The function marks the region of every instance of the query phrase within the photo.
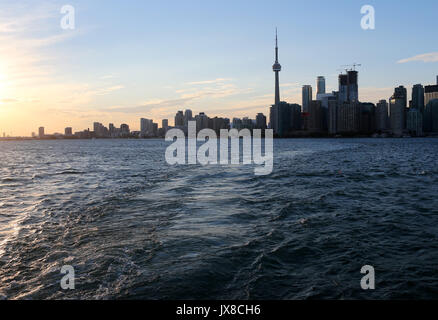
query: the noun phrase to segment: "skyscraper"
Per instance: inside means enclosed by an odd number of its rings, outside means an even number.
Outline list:
[[[438,99],[438,83],[437,85],[433,85],[425,86],[425,105],[427,105],[430,101],[434,99]]]
[[[291,108],[291,114],[290,125],[290,129],[293,131],[297,130],[301,130],[302,124],[301,106],[297,104],[290,104]]]
[[[144,137],[149,136],[153,136],[154,131],[153,120],[142,118],[141,117],[140,123],[140,127],[141,135]]]
[[[168,130],[169,125],[168,124],[168,119],[163,119],[162,122],[162,127],[164,131],[165,134]]]
[[[398,105],[392,109],[390,105],[390,112],[392,113],[393,109],[397,109],[397,111],[399,107],[402,108],[402,118],[403,122],[402,125],[402,129],[403,131],[406,127],[407,123],[407,108],[408,104],[407,93],[407,89],[403,86],[399,86],[394,89],[394,93],[390,100],[395,104]],[[391,115],[391,117],[391,129],[393,124],[392,117]]]
[[[94,133],[94,137],[99,138],[103,138],[108,137],[109,130],[108,132],[108,130],[102,123],[98,122],[94,122],[93,125]]]
[[[418,110],[422,113],[424,110],[425,105],[424,100],[424,88],[421,84],[417,84],[413,86],[412,93],[412,108],[414,108]]]
[[[270,109],[270,117],[269,115],[270,120],[269,124],[269,128],[273,130],[273,131],[275,135],[278,131],[278,105],[272,105]],[[234,120],[233,123],[234,125]]]
[[[256,117],[256,128],[259,129],[266,129],[266,115],[265,117],[263,113],[258,113]]]
[[[110,137],[114,137],[112,138],[116,137],[117,133],[117,129],[115,127],[113,123],[109,123],[109,131]]]
[[[375,118],[376,110],[376,106],[372,103],[366,102],[364,103],[359,103],[360,111],[359,127],[359,131],[364,134],[370,134],[374,132],[376,127]]]
[[[348,74],[348,89],[349,101],[352,102],[357,102],[359,101],[358,88],[358,71],[353,70],[349,70],[347,74]]]
[[[185,110],[184,117],[184,126],[188,127],[188,122],[193,120],[193,118],[192,111],[190,109],[186,109],[188,110]]]
[[[120,132],[122,137],[128,137],[130,133],[130,130],[129,125],[125,124],[121,124],[120,128]]]
[[[341,103],[347,102],[349,101],[348,86],[348,75],[346,74],[340,74],[339,77],[339,95],[338,95],[340,104]]]
[[[438,133],[438,99],[431,99],[427,104],[425,108],[424,117],[424,124],[423,128],[424,128],[426,132],[431,132]]]
[[[402,100],[402,103],[405,108],[407,107],[407,90],[404,86],[400,86],[394,89],[394,91],[393,98]]]
[[[321,131],[323,128],[323,112],[322,108],[321,101],[317,100],[313,100],[310,105],[309,112],[308,129],[311,131]]]
[[[178,111],[175,117],[175,119],[174,123],[175,127],[180,127],[184,126],[184,116],[183,111]]]
[[[332,134],[336,134],[337,132],[337,122],[338,102],[338,95],[336,91],[334,96],[328,98],[328,124],[327,128],[329,133]]]
[[[235,129],[236,129],[240,130],[242,127],[242,120],[239,118],[233,118],[232,121],[232,128]]]
[[[325,77],[321,76],[318,76],[317,79],[317,94],[325,94],[326,92],[326,88]]]
[[[358,72],[354,70],[350,70],[345,74],[339,74],[339,99],[340,103],[349,102],[354,102],[354,103],[359,101],[358,88]]]
[[[43,127],[39,127],[38,133],[39,131],[39,137],[41,138],[45,136],[45,128]]]
[[[204,112],[200,112],[199,115],[197,115],[195,116],[196,126],[198,132],[209,127],[209,118]]]
[[[278,46],[277,29],[276,32],[276,38],[275,57],[275,62],[273,66],[273,70],[275,74],[275,105],[278,105],[280,102],[280,98],[279,79],[279,73],[281,70],[281,65],[279,64],[278,57]]]
[[[397,136],[401,136],[405,127],[405,101],[402,97],[396,98],[393,96],[390,100],[390,115],[391,129],[393,134]]]
[[[412,136],[422,136],[423,134],[423,116],[419,109],[415,108],[410,108],[407,114],[407,129],[411,135]]]
[[[274,133],[281,137],[285,136],[292,131],[300,129],[301,125],[301,119],[300,106],[296,104],[290,104],[286,102],[282,101],[277,105],[272,105],[270,112],[270,128],[274,130]]]
[[[308,85],[304,85],[302,88],[302,110],[304,113],[308,113],[309,111],[309,107],[312,100],[312,86]]]
[[[212,125],[210,129],[213,129],[216,133],[216,134],[220,135],[220,130],[225,129],[229,129],[229,120],[225,118],[217,117],[217,116],[211,119]]]
[[[360,125],[360,105],[356,102],[343,102],[339,104],[337,110],[337,132],[342,133],[355,133],[359,131]]]
[[[375,121],[376,125],[376,129],[378,132],[382,132],[388,129],[388,104],[386,100],[380,100],[376,107],[376,115],[375,113],[376,119]]]

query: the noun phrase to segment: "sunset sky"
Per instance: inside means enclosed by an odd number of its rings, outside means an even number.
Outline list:
[[[342,65],[358,62],[360,100],[373,102],[390,97],[395,86],[404,85],[410,88],[417,83],[425,85],[435,83],[438,73],[437,0],[407,1],[384,0],[378,1],[339,0],[335,1],[238,1],[133,1],[16,1],[2,0],[0,5],[0,132],[13,136],[28,136],[43,125],[48,133],[61,132],[70,125],[75,132],[92,127],[93,122],[129,124],[132,130],[139,130],[139,117],[154,119],[161,124],[161,119],[168,118],[171,125],[177,110],[192,109],[195,114],[203,110],[208,116],[253,117],[259,112],[267,114],[274,97],[274,77],[273,73],[275,26],[279,31],[280,62],[284,68],[280,75],[282,101],[301,103],[301,85],[310,84],[315,88],[316,76],[326,76],[328,91],[336,89],[338,76]],[[361,7],[366,4],[374,5],[376,12],[376,30],[361,30]],[[62,30],[60,7],[71,4],[76,9],[74,30]]]

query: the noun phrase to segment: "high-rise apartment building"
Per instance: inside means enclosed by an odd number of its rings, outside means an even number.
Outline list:
[[[292,131],[301,129],[301,106],[297,104],[291,104],[282,101],[277,105],[273,105],[270,110],[270,128],[273,129],[274,133],[281,137],[285,136]]]
[[[360,109],[359,131],[363,134],[372,134],[375,130],[376,125],[375,121],[375,117],[376,107],[373,103],[359,103]]]
[[[338,96],[340,104],[344,103],[349,101],[348,79],[348,75],[346,74],[340,74],[339,77],[339,81]]]
[[[358,133],[360,126],[360,105],[356,102],[340,102],[338,106],[337,115],[337,131],[340,133]]]
[[[388,104],[386,100],[380,100],[378,104],[377,102],[375,117],[376,116],[375,122],[376,126],[376,131],[381,132],[385,132],[388,128],[389,123],[388,110]]]
[[[359,101],[358,82],[358,71],[351,70],[347,72],[348,76],[348,85],[349,101],[352,102],[357,102]]]
[[[424,102],[426,106],[430,101],[434,99],[438,99],[438,83],[437,85],[433,85],[425,86],[425,100]]]
[[[256,128],[259,129],[263,129],[263,130],[267,128],[267,121],[266,116],[262,113],[258,113],[256,117]]]
[[[339,101],[341,104],[345,102],[359,102],[358,83],[358,72],[353,70],[349,70],[346,74],[339,74]]]
[[[309,108],[310,104],[313,99],[312,94],[312,86],[310,85],[304,85],[302,88],[302,112],[307,113],[309,112]]]
[[[404,86],[399,86],[394,89],[394,93],[390,99],[391,100],[396,101],[395,103],[402,106],[403,108],[403,129],[406,129],[407,121],[407,114],[408,108],[407,110],[408,105],[407,90]]]
[[[325,94],[326,92],[326,81],[324,76],[318,76],[317,79],[317,95],[321,94]]]
[[[174,126],[176,127],[180,127],[184,126],[184,115],[183,111],[178,111],[176,115],[175,116]]]
[[[407,90],[404,86],[400,86],[396,88],[395,87],[394,92],[392,98],[396,99],[401,100],[403,105],[406,108],[408,106],[407,101]]]
[[[156,128],[155,127],[156,124],[153,121],[153,120],[142,118],[140,120],[140,132],[143,137],[152,137],[156,136],[157,132]]]
[[[421,84],[417,84],[413,86],[412,93],[412,106],[410,107],[417,109],[422,113],[424,111],[425,103],[424,97],[425,93],[424,88]]]
[[[184,115],[184,126],[188,127],[188,122],[193,120],[193,115],[191,110],[190,109],[186,109],[188,110],[185,110]]]
[[[73,134],[72,129],[71,127],[67,127],[66,129],[65,127],[64,133],[65,131],[65,136],[72,136]]]
[[[122,137],[126,137],[130,135],[130,130],[129,125],[125,124],[121,124],[120,129],[120,133]]]
[[[425,108],[424,117],[423,116],[424,126],[423,124],[424,131],[429,132],[438,133],[438,99],[431,99],[427,104]]]
[[[323,113],[321,101],[317,100],[312,100],[310,106],[309,110],[308,129],[310,131],[316,131],[314,132],[321,131],[323,128]]]
[[[197,115],[195,116],[196,126],[198,132],[201,130],[208,128],[209,128],[209,118],[204,112],[200,112],[199,115]]]
[[[422,136],[423,134],[423,115],[420,109],[414,108],[410,108],[408,112],[407,113],[407,129],[409,133],[413,136]]]
[[[39,127],[38,134],[39,132],[39,137],[41,138],[45,136],[45,128],[43,127]]]
[[[163,119],[162,122],[162,127],[164,131],[165,134],[167,132],[169,127],[168,120],[169,119]]]
[[[391,129],[392,133],[396,136],[402,136],[404,128],[405,128],[405,100],[402,98],[396,98],[393,96],[390,100],[390,119]]]

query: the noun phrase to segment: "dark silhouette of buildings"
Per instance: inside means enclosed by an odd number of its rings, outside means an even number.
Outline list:
[[[317,76],[317,88],[316,101],[312,95],[312,86],[306,84],[302,88],[302,106],[281,101],[280,92],[279,74],[282,68],[279,62],[278,36],[276,29],[275,46],[275,61],[272,68],[275,75],[274,103],[269,109],[269,126],[266,116],[261,113],[257,114],[254,120],[247,117],[232,119],[219,117],[209,118],[204,111],[193,117],[192,110],[178,111],[175,116],[174,127],[182,130],[187,134],[189,121],[196,121],[197,130],[212,129],[219,135],[221,129],[272,129],[277,137],[303,136],[316,134],[321,135],[368,135],[377,134],[399,136],[409,135],[414,136],[419,136],[438,133],[438,75],[436,84],[425,86],[418,84],[414,85],[412,91],[412,99],[408,102],[407,91],[404,86],[397,86],[388,102],[381,99],[377,105],[359,101],[359,73],[354,68],[341,73],[338,78],[338,90],[331,93],[326,93],[325,77]],[[65,128],[65,136],[77,138],[135,138],[164,137],[167,131],[171,128],[167,119],[162,119],[162,128],[158,128],[158,124],[149,119],[141,118],[140,123],[140,132],[131,132],[128,124],[122,124],[119,129],[110,123],[108,128],[99,122],[93,123],[93,131],[87,130],[73,133],[71,127]],[[44,127],[40,127],[38,131],[38,138],[51,138],[44,131]]]

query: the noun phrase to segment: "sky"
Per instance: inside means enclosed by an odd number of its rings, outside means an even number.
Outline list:
[[[435,84],[438,73],[437,0],[392,0],[364,1],[350,0],[265,1],[249,0],[150,1],[82,0],[72,1],[0,0],[0,132],[12,136],[29,136],[41,126],[46,127],[46,133],[64,132],[66,126],[78,131],[93,127],[93,122],[121,124],[126,123],[134,130],[139,130],[141,116],[161,123],[166,117],[171,125],[177,110],[191,109],[194,114],[205,112],[208,116],[240,117],[247,116],[253,119],[259,111],[267,115],[274,98],[274,74],[271,67],[274,62],[275,28],[278,28],[280,62],[283,68],[280,76],[282,101],[301,104],[301,86],[311,84],[316,92],[316,78],[321,75],[326,77],[328,91],[337,90],[337,76],[346,65],[358,62],[360,101],[376,103],[379,99],[388,99],[396,86],[405,85],[409,92],[414,83]],[[375,30],[362,30],[362,5],[372,5],[375,10]],[[75,29],[61,29],[61,21],[65,15],[60,10],[65,4],[75,8]]]

